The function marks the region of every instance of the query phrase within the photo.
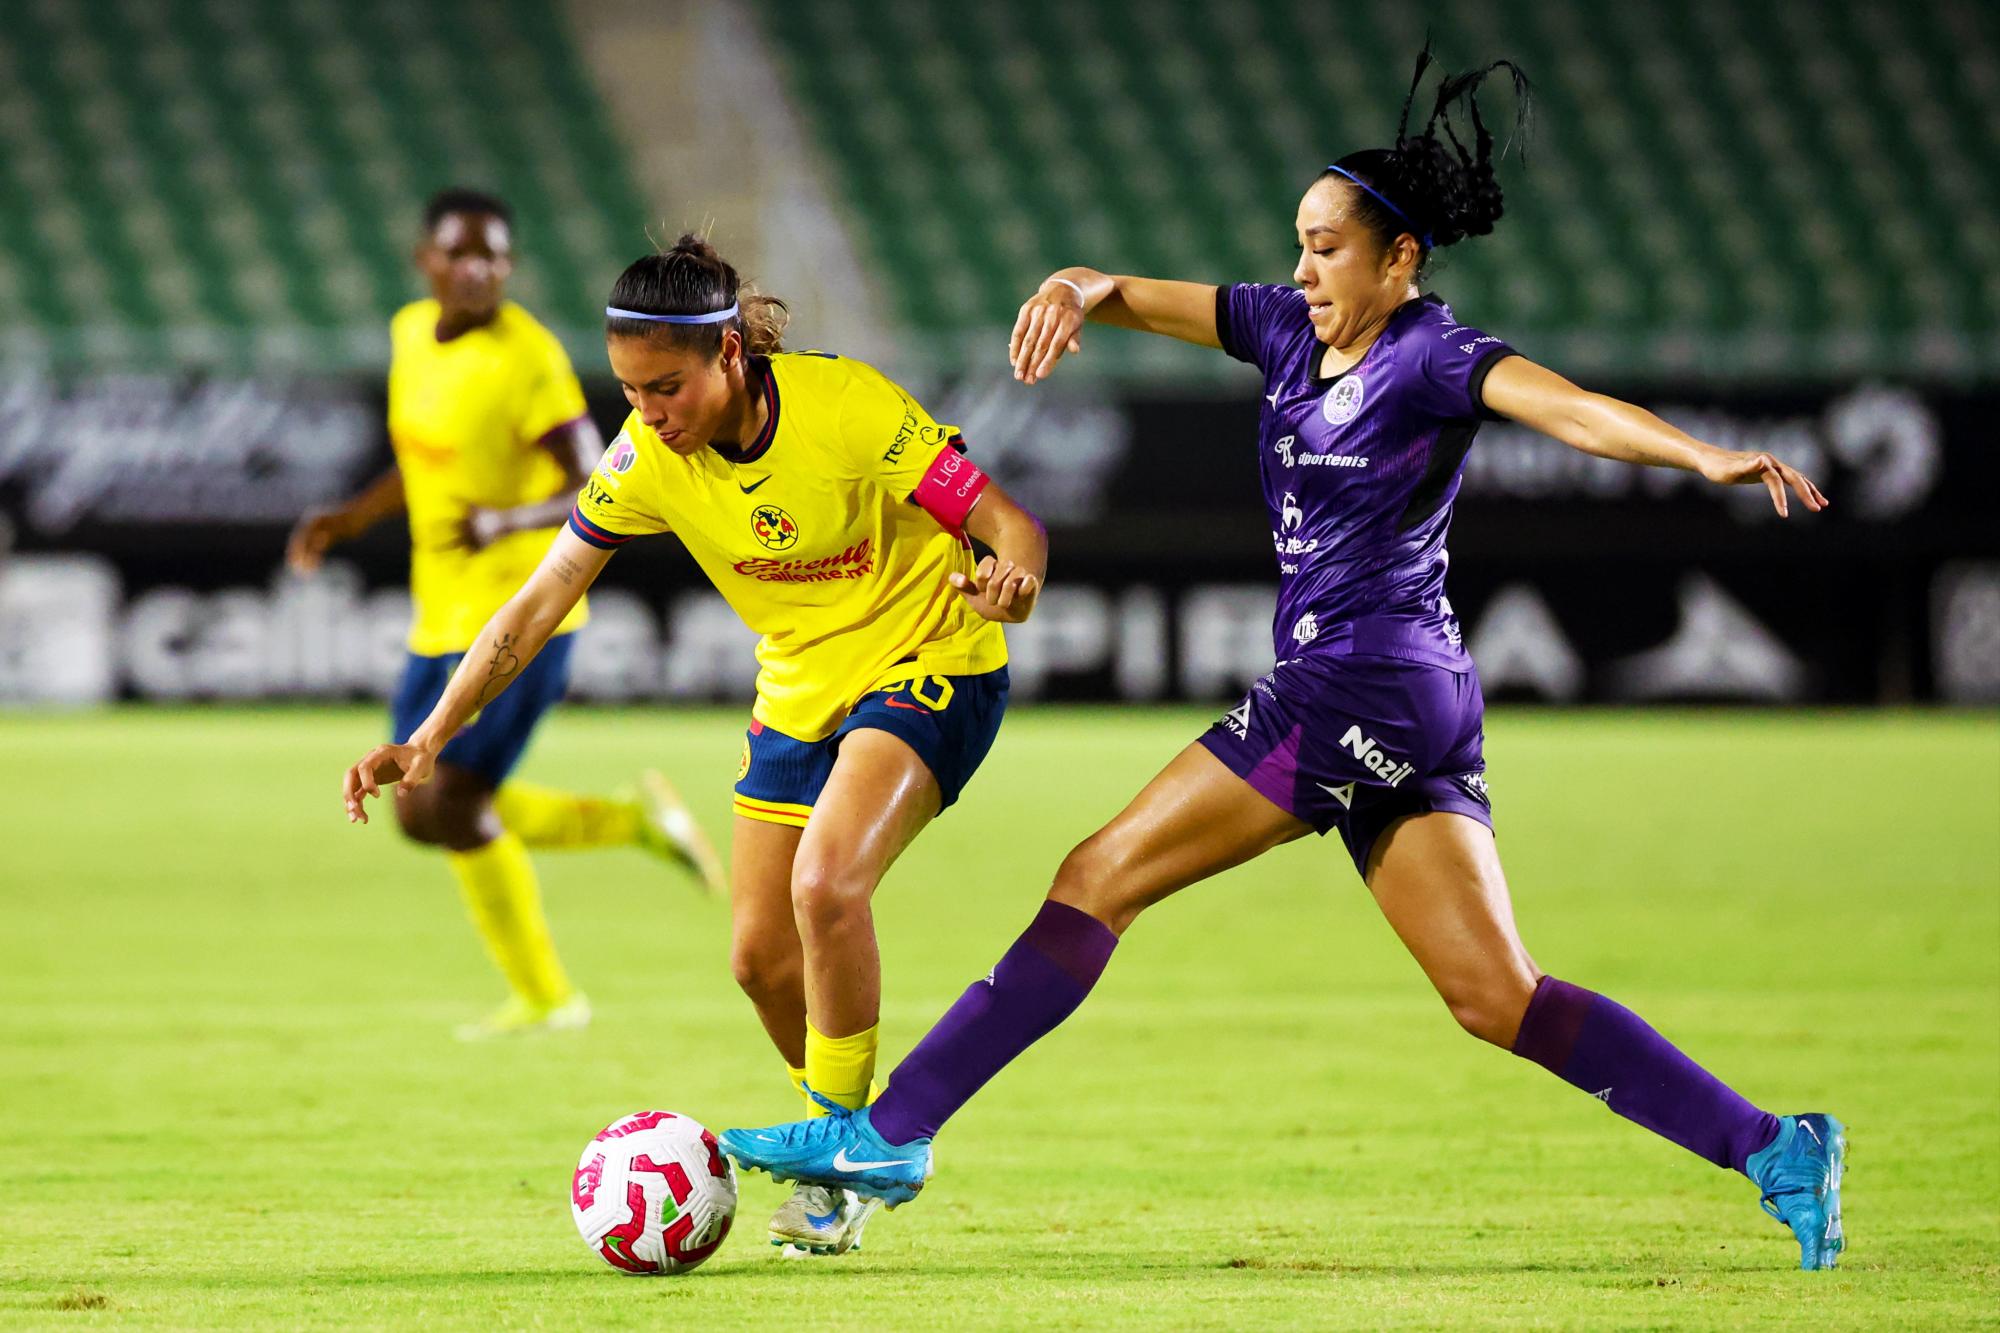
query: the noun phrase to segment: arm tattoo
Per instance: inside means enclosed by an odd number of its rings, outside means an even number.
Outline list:
[[[478,703],[483,707],[497,697],[521,668],[521,662],[514,650],[518,635],[507,633],[499,636],[494,643],[494,653],[488,665],[486,682],[480,692]]]
[[[571,558],[565,555],[558,555],[553,568],[554,576],[565,586],[573,586],[576,578],[581,572],[581,566]]]

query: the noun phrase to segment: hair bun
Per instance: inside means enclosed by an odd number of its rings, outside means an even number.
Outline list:
[[[692,232],[681,234],[670,249],[666,253],[671,256],[685,256],[695,258],[708,263],[722,264],[721,256],[714,246],[703,236]]]
[[[1428,226],[1433,247],[1446,247],[1466,238],[1490,234],[1504,211],[1503,191],[1488,163],[1456,161],[1449,149],[1433,138],[1425,137],[1408,142],[1397,156],[1394,181],[1390,185],[1391,196],[1407,200]]]

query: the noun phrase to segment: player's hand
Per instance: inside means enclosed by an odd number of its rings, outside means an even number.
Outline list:
[[[458,521],[451,544],[476,553],[484,549],[512,531],[506,511],[497,509],[473,506]]]
[[[337,510],[321,508],[309,511],[297,522],[288,539],[285,560],[288,567],[298,574],[311,574],[320,568],[327,550],[348,537],[346,522]]]
[[[1788,517],[1788,489],[1813,513],[1827,509],[1829,501],[1811,480],[1767,452],[1715,450],[1702,456],[1701,474],[1710,481],[1720,484],[1763,484],[1769,493],[1779,517]]]
[[[1031,385],[1046,377],[1063,354],[1081,355],[1079,332],[1086,318],[1083,303],[1077,292],[1062,282],[1045,282],[1042,288],[1021,307],[1010,339],[1009,354],[1015,379]]]
[[[394,784],[403,792],[413,790],[432,777],[436,755],[428,749],[411,744],[387,744],[374,747],[345,773],[342,794],[350,823],[369,823],[364,801],[368,797],[380,797],[383,784]]]
[[[950,583],[973,609],[986,619],[1007,623],[1023,623],[1032,613],[1041,589],[1040,580],[1033,574],[1010,561],[1002,562],[990,555],[982,560],[971,575],[953,572],[947,577]]]

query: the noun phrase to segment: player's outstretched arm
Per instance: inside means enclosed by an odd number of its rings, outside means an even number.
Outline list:
[[[988,483],[965,520],[965,532],[991,550],[970,575],[954,572],[948,580],[973,609],[987,619],[1020,624],[1031,616],[1045,578],[1048,552],[1047,532],[1037,517],[1018,504],[996,484]]]
[[[436,706],[405,744],[385,744],[372,748],[344,775],[343,796],[349,822],[368,823],[364,799],[381,796],[380,787],[390,782],[408,791],[430,779],[438,753],[474,713],[493,701],[526,668],[608,562],[611,552],[584,543],[566,528],[559,532],[541,563],[520,590],[494,614],[464,656]]]
[[[405,509],[405,493],[400,469],[392,467],[363,490],[342,504],[312,509],[302,516],[289,536],[286,552],[286,564],[295,572],[308,575],[319,568],[328,549],[334,545],[359,537],[380,520]]]
[[[1611,397],[1586,391],[1557,374],[1516,354],[1494,363],[1483,382],[1482,401],[1492,411],[1593,455],[1642,465],[1672,467],[1695,472],[1718,484],[1764,484],[1780,517],[1789,515],[1788,490],[1813,513],[1828,508],[1829,501],[1812,481],[1768,452],[1726,450],[1691,437],[1647,410]]]
[[[1046,377],[1064,354],[1080,354],[1080,328],[1086,320],[1172,337],[1201,346],[1220,348],[1215,319],[1216,287],[1212,285],[1105,274],[1085,267],[1070,267],[1053,274],[1021,308],[1008,347],[1015,378],[1031,385]]]

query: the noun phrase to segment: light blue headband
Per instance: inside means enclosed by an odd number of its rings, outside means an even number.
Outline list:
[[[1430,232],[1419,232],[1414,222],[1405,212],[1372,186],[1353,173],[1337,165],[1329,164],[1326,169],[1347,178],[1377,200],[1408,225],[1411,231],[1418,234],[1423,245],[1428,249],[1433,245]]]
[[[732,302],[726,309],[697,314],[653,314],[606,306],[607,317],[682,325],[700,325],[724,322],[739,315],[739,303]]]

